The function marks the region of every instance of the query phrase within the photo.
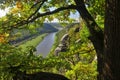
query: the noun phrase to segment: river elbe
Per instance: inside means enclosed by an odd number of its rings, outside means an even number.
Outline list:
[[[46,57],[50,51],[54,42],[54,39],[56,32],[52,32],[54,33],[49,33],[43,40],[40,44],[38,44],[37,48],[36,46],[37,54],[43,55],[41,56]]]

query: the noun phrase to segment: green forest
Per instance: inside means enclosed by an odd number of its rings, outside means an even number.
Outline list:
[[[120,0],[0,0],[0,80],[120,80],[120,40]],[[41,50],[48,51],[47,53],[38,52],[39,48],[41,42],[41,45],[43,41],[45,44],[41,46],[41,47],[45,47]],[[49,45],[53,45],[50,48]]]

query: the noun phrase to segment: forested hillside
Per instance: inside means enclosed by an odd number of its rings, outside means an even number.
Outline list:
[[[30,29],[13,29],[10,34],[12,36],[13,36],[15,37],[8,42],[11,44],[15,44],[26,41],[27,40],[34,38],[39,35],[46,33],[57,32],[58,30],[56,26],[56,29],[54,25],[53,26],[49,23],[44,23],[40,25],[35,26],[37,27],[35,29],[34,26],[29,28]],[[59,25],[58,24],[58,23],[51,23],[54,24]],[[60,25],[59,27],[61,27]]]

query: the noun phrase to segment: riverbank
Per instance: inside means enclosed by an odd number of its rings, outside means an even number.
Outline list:
[[[40,35],[34,38],[24,42],[17,47],[21,48],[22,51],[26,51],[28,46],[32,46],[35,47],[43,40],[46,35],[47,37],[47,33]]]
[[[49,56],[52,55],[54,55],[54,52],[56,48],[59,44],[61,39],[63,36],[63,35],[67,33],[66,30],[68,29],[65,28],[57,32],[55,36],[55,40],[50,52]]]

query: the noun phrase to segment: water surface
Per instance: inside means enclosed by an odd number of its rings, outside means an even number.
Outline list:
[[[50,51],[50,49],[51,49],[54,42],[54,39],[56,32],[52,33],[49,33],[43,40],[36,48],[37,50],[37,54],[39,54],[43,56],[44,57],[46,57]]]

